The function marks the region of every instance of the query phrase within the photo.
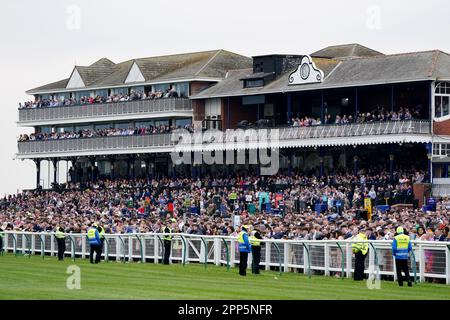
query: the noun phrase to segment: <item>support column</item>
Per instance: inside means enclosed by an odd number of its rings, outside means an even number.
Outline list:
[[[391,85],[391,111],[394,111],[394,104],[395,106],[394,99],[394,85]]]
[[[359,113],[359,98],[358,89],[356,86],[355,91],[355,113],[354,120],[356,121],[357,118]]]
[[[108,160],[110,161],[111,169],[110,176],[110,180],[115,180],[115,159],[116,158],[112,157]]]
[[[323,156],[324,152],[322,148],[319,148],[319,154],[320,170],[320,176],[321,178],[324,174],[324,160]]]
[[[55,158],[52,159],[53,169],[53,183],[55,183],[56,184],[58,179],[57,178],[57,172],[58,160]]]
[[[389,156],[389,160],[390,176],[390,180],[391,184],[393,182],[394,166],[394,161],[395,157],[394,154],[391,153]]]
[[[292,167],[293,158],[292,160],[293,156],[293,149],[288,149],[288,176],[292,176],[292,172],[293,166]]]
[[[433,178],[432,161],[432,143],[427,143],[426,146],[428,162],[428,167],[429,183],[433,183]]]
[[[289,92],[287,95],[287,123],[290,124],[291,124],[292,114],[292,96]]]
[[[321,121],[323,125],[324,122],[325,113],[324,106],[324,94],[322,90],[321,95]]]
[[[353,167],[354,175],[357,175],[358,169],[358,160],[359,160],[357,156],[355,155],[353,158]]]
[[[89,158],[89,159],[91,166],[91,178],[90,176],[92,183],[95,179],[95,159],[96,158],[93,157]]]
[[[151,171],[150,164],[150,159],[151,158],[147,157],[144,159],[145,163],[146,171],[145,169],[146,175],[145,173],[146,179],[146,180],[150,180],[150,169]]]
[[[130,156],[127,158],[128,170],[128,176],[130,179],[134,179],[134,162],[135,158],[134,156]]]
[[[38,189],[39,187],[43,187],[40,184],[40,175],[41,159],[36,159],[34,160],[36,167],[36,189]]]

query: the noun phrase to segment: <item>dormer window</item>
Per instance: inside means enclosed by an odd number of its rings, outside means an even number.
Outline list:
[[[262,79],[252,79],[250,80],[244,80],[244,88],[250,88],[259,87],[263,87],[264,85],[264,80]]]

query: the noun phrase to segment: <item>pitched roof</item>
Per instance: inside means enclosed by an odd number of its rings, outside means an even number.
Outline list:
[[[199,78],[223,78],[229,69],[244,68],[251,66],[252,62],[251,58],[220,49],[209,51],[179,54],[133,59],[116,64],[106,58],[103,58],[88,66],[75,66],[87,88],[115,86],[124,84],[128,74],[135,61],[144,76],[146,82],[164,82],[176,80]],[[29,90],[28,93],[39,92],[45,90],[52,90],[67,89],[63,82],[59,81],[54,83]]]
[[[311,54],[312,57],[330,58],[343,60],[351,58],[362,57],[369,57],[382,56],[383,54],[370,48],[355,43],[353,44],[349,44],[330,46],[317,51]]]
[[[232,96],[240,96],[281,92],[290,92],[334,88],[392,83],[415,81],[435,80],[439,78],[450,79],[450,55],[439,50],[388,55],[381,55],[370,57],[342,60],[319,58],[313,58],[316,66],[324,72],[324,81],[320,83],[293,85],[288,85],[288,77],[292,70],[283,74],[279,78],[263,87],[253,88],[244,88],[241,79],[251,73],[252,69],[233,70],[228,77],[217,84],[200,92],[191,98],[195,99]]]

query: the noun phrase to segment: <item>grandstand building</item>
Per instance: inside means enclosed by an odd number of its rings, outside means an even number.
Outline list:
[[[449,158],[450,146],[450,55],[438,50],[387,55],[357,44],[328,47],[313,53],[301,53],[297,55],[273,54],[250,58],[223,50],[135,59],[115,64],[105,57],[89,66],[76,66],[69,78],[27,91],[36,101],[61,100],[77,101],[66,105],[20,107],[18,126],[33,127],[35,134],[105,130],[110,129],[149,128],[162,126],[186,127],[192,124],[196,128],[225,130],[234,128],[279,129],[280,169],[286,172],[299,169],[324,174],[340,168],[346,168],[355,171],[367,167],[386,167],[391,173],[398,168],[410,166],[428,173],[425,182],[431,182],[435,196],[450,194]],[[58,164],[65,161],[73,168],[68,174],[68,179],[81,181],[98,178],[175,176],[179,175],[198,177],[207,173],[227,173],[242,168],[251,169],[252,165],[173,165],[170,155],[176,145],[169,132],[147,132],[135,134],[85,137],[79,138],[25,140],[19,142],[17,158],[34,160],[37,166],[36,182],[39,186],[41,161],[46,160],[53,165],[53,182],[57,182]],[[128,101],[93,101],[96,97],[131,96],[145,93],[145,97]],[[418,200],[427,194],[427,186],[416,186],[415,193]],[[216,151],[233,148],[233,144],[221,143],[214,147]]]

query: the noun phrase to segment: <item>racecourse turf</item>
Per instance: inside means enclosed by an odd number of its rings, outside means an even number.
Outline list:
[[[310,279],[306,275],[292,272],[280,274],[275,271],[262,271],[260,275],[248,274],[246,278],[239,276],[237,268],[231,268],[228,273],[226,267],[208,265],[206,269],[202,264],[188,264],[184,267],[180,264],[165,265],[149,263],[120,263],[113,261],[92,265],[86,260],[78,259],[74,261],[67,257],[64,261],[57,261],[54,257],[20,256],[8,254],[0,257],[0,299],[173,299],[184,299],[188,300],[203,299],[347,299],[355,300],[360,299],[450,299],[450,286],[443,284],[420,283],[410,288],[406,286],[401,288],[395,282],[381,281],[381,289],[368,290],[365,282],[356,282],[351,279],[343,279],[332,277],[314,276]],[[70,275],[65,272],[70,265],[80,266],[81,278],[81,290],[69,290],[66,285],[67,279]]]

